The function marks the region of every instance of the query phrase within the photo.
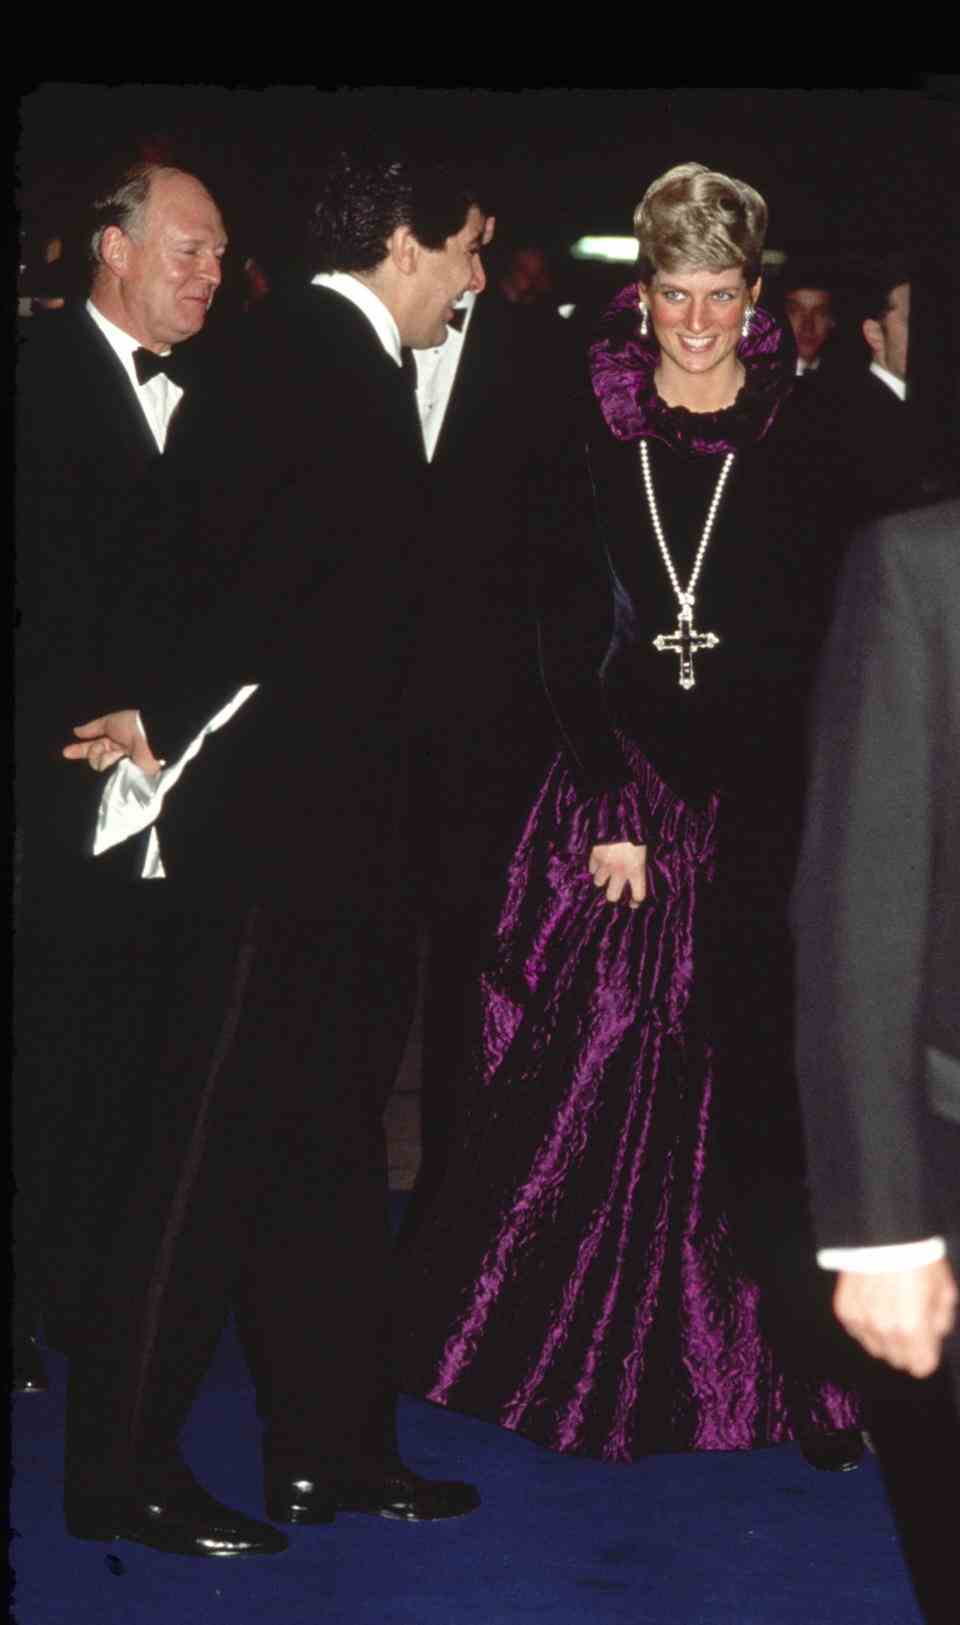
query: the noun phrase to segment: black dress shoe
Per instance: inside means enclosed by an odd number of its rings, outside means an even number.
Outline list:
[[[46,1392],[49,1386],[48,1378],[44,1362],[37,1339],[33,1336],[19,1336],[14,1338],[11,1389],[14,1394],[26,1394]]]
[[[862,1432],[858,1429],[852,1428],[832,1431],[827,1433],[807,1436],[800,1441],[802,1453],[808,1464],[816,1470],[834,1472],[845,1472],[855,1469],[862,1459],[865,1447]]]
[[[480,1506],[480,1497],[474,1486],[459,1482],[431,1481],[420,1477],[408,1469],[389,1470],[378,1480],[339,1484],[335,1491],[336,1510],[346,1512],[361,1512],[404,1521],[436,1521],[466,1515]]]
[[[285,1478],[275,1477],[268,1479],[265,1490],[265,1503],[267,1516],[276,1522],[300,1524],[329,1524],[335,1520],[337,1504],[329,1479],[316,1479],[305,1476],[289,1476]]]
[[[66,1493],[64,1505],[67,1531],[76,1538],[91,1540],[129,1540],[171,1554],[204,1557],[222,1557],[272,1555],[287,1549],[285,1534],[217,1501],[198,1485],[164,1494],[114,1497],[88,1496]]]

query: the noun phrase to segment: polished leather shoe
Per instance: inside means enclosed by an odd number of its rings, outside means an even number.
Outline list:
[[[18,1336],[14,1339],[11,1390],[15,1394],[28,1394],[46,1392],[49,1387],[47,1372],[37,1339],[33,1336]]]
[[[64,1505],[67,1532],[77,1538],[91,1540],[128,1540],[171,1554],[204,1557],[225,1557],[271,1555],[284,1551],[288,1544],[285,1534],[217,1501],[198,1485],[165,1494],[107,1497],[66,1494]]]
[[[836,1430],[828,1433],[807,1436],[800,1441],[802,1454],[807,1463],[816,1470],[832,1472],[844,1472],[854,1470],[859,1464],[865,1451],[864,1436],[858,1428]]]
[[[480,1496],[474,1486],[459,1482],[433,1481],[421,1478],[407,1468],[387,1471],[379,1480],[340,1484],[335,1489],[335,1509],[344,1512],[362,1512],[387,1518],[414,1522],[442,1520],[466,1515],[480,1506]]]
[[[305,1476],[289,1476],[285,1478],[274,1477],[268,1480],[265,1489],[265,1505],[268,1518],[277,1522],[299,1524],[329,1524],[335,1520],[337,1504],[329,1479],[315,1479]]]

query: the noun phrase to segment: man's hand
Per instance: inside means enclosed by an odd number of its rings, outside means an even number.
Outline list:
[[[593,846],[588,867],[596,887],[605,888],[607,902],[618,902],[628,886],[627,902],[630,908],[637,908],[646,896],[646,865],[647,849],[645,845],[635,845],[629,842]]]
[[[848,1333],[872,1355],[917,1377],[929,1377],[939,1364],[943,1339],[953,1327],[958,1299],[957,1285],[948,1260],[942,1259],[925,1266],[876,1274],[840,1271],[834,1296],[834,1312]]]
[[[129,756],[133,763],[151,776],[159,773],[162,764],[153,755],[135,708],[113,712],[74,728],[73,732],[81,743],[67,744],[62,753],[67,760],[85,761],[96,772],[107,771],[123,758]]]

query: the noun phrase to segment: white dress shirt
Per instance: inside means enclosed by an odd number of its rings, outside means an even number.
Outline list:
[[[465,311],[462,328],[447,327],[447,336],[444,343],[430,349],[413,351],[418,374],[417,399],[427,459],[432,461],[450,398],[477,296],[474,291],[468,290],[456,305]]]
[[[164,451],[169,422],[183,395],[183,390],[163,373],[159,373],[142,385],[138,381],[133,360],[134,351],[141,347],[138,341],[103,315],[89,299],[85,307],[121,362],[160,451]],[[169,347],[162,354],[171,354]]]
[[[907,397],[907,388],[906,381],[898,377],[874,360],[869,367],[870,372],[884,383],[898,398],[901,402],[905,402]]]

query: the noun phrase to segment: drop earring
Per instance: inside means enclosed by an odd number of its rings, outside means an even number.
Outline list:
[[[754,314],[754,306],[748,305],[744,313],[741,330],[741,334],[742,338],[746,339],[750,332],[752,319]]]
[[[649,306],[644,302],[641,306],[642,312],[642,317],[639,331],[641,336],[646,337],[649,332]]]

